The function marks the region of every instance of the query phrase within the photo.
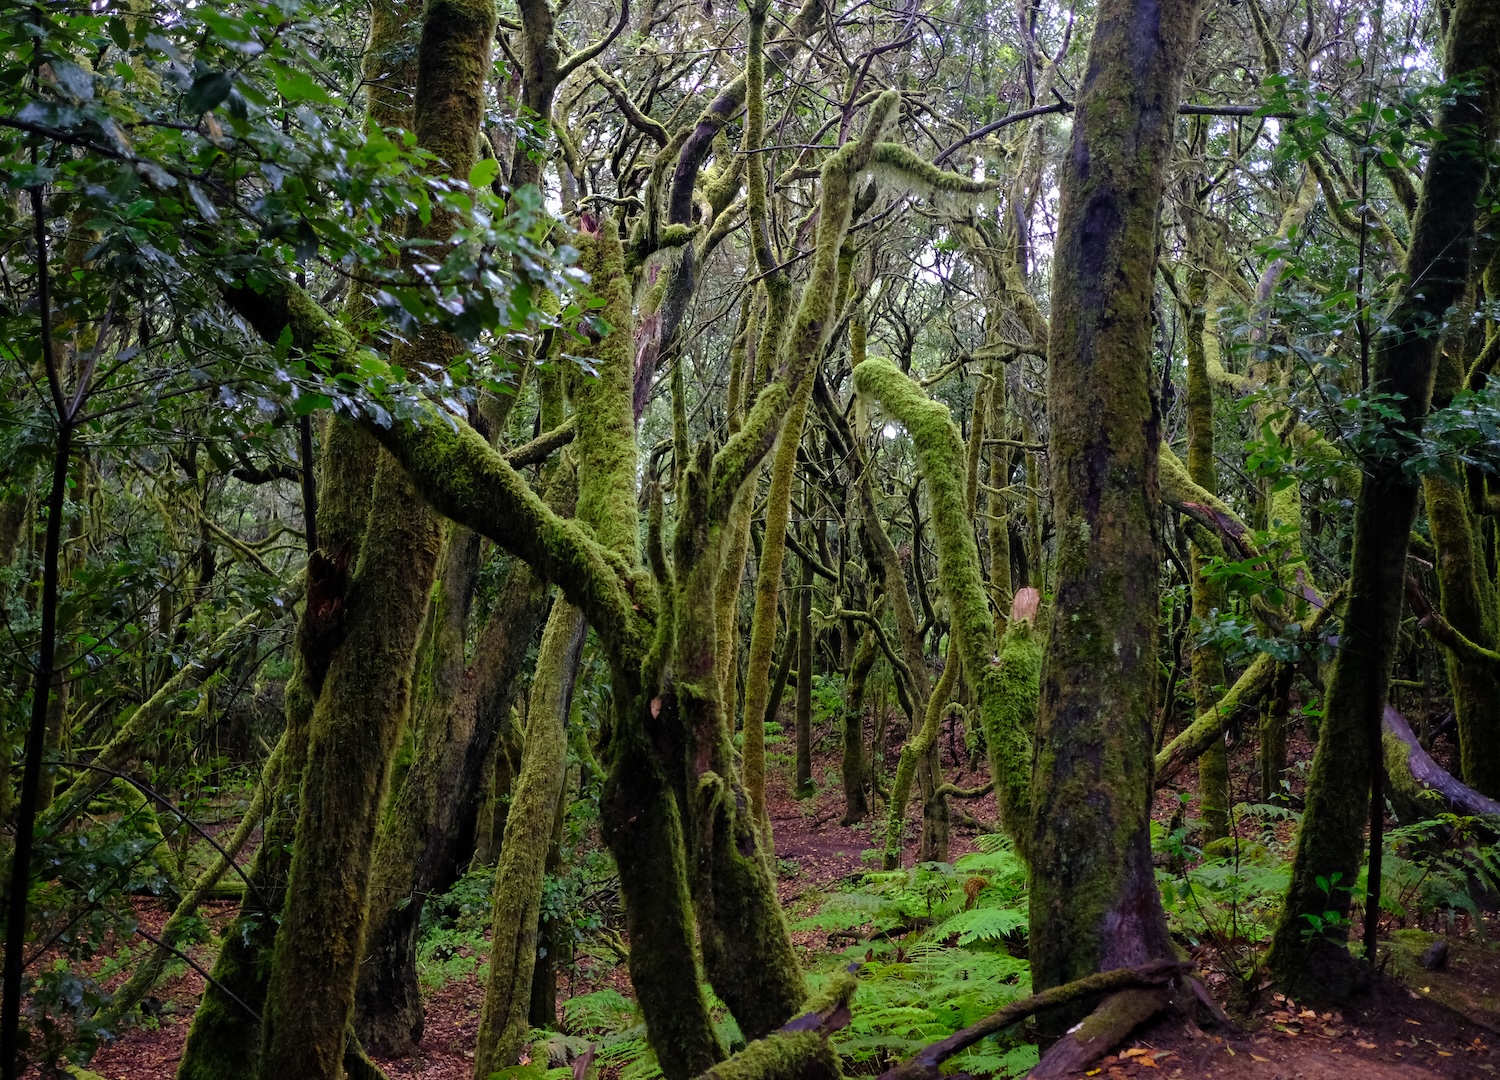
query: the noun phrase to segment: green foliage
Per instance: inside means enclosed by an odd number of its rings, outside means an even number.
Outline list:
[[[850,1027],[833,1039],[837,1049],[860,1073],[882,1068],[1029,993],[1029,965],[1010,950],[1024,939],[1026,924],[1025,867],[1006,838],[983,836],[980,851],[961,857],[954,864],[924,863],[907,870],[865,874],[858,885],[830,897],[815,914],[797,923],[797,929],[816,929],[865,939],[838,954],[839,964],[861,963]],[[1035,1048],[1005,1036],[985,1041],[952,1061],[955,1067],[975,1075],[1018,1076],[1036,1062]]]
[[[1492,821],[1446,813],[1387,831],[1382,870],[1381,908],[1404,924],[1412,920],[1420,925],[1434,918],[1441,919],[1451,931],[1460,913],[1469,915],[1471,926],[1480,937],[1486,936],[1485,914],[1500,896],[1500,847],[1496,844]]]
[[[418,979],[424,989],[433,990],[472,975],[482,980],[487,976],[488,934],[494,873],[493,867],[479,867],[460,878],[447,893],[429,898],[423,907],[416,956]]]
[[[812,689],[812,716],[814,724],[822,724],[843,715],[845,690],[843,674],[814,674]]]
[[[1172,828],[1152,821],[1153,850],[1166,858],[1169,868],[1158,867],[1156,876],[1173,934],[1190,945],[1212,944],[1225,967],[1238,976],[1253,970],[1255,958],[1271,938],[1290,876],[1290,847],[1277,839],[1277,824],[1298,816],[1280,806],[1240,804],[1231,811],[1231,823],[1242,833],[1257,833],[1262,839],[1257,842],[1230,838],[1202,849],[1190,844],[1190,838],[1201,830],[1201,822],[1184,821]]]

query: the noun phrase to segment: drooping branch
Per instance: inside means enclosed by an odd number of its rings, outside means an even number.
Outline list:
[[[992,750],[992,763],[1004,826],[1024,853],[1030,827],[1030,720],[1034,720],[1040,659],[1039,645],[1030,638],[1030,618],[1014,618],[1002,653],[997,648],[967,498],[964,464],[967,452],[946,406],[931,399],[916,383],[887,360],[871,358],[854,369],[855,386],[862,395],[879,401],[888,414],[901,421],[913,440],[927,488],[939,558],[938,579],[952,614],[952,628],[964,668],[979,700],[980,715]]]

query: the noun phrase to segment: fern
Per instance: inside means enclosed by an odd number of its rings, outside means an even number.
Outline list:
[[[936,936],[958,935],[957,944],[961,946],[969,945],[977,941],[998,942],[1028,925],[1026,913],[1016,908],[977,908],[960,912],[941,923],[933,931]]]
[[[1025,868],[1004,837],[983,837],[980,851],[962,857],[953,865],[923,864],[907,870],[867,873],[855,888],[829,898],[819,912],[798,924],[800,929],[871,929],[872,940],[846,948],[837,959],[841,966],[854,959],[861,963],[860,985],[852,1002],[850,1026],[834,1037],[834,1044],[856,1073],[877,1071],[977,1021],[1030,991],[1028,962],[1009,953],[1006,942],[1026,929]],[[955,1060],[972,1076],[1021,1076],[1036,1060],[1035,1049],[1008,1038],[988,1039]],[[879,931],[899,931],[888,939],[877,939]]]
[[[632,1026],[635,1008],[634,1004],[613,988],[605,988],[600,990],[568,999],[563,1003],[562,1010],[567,1028],[574,1032],[616,1033]]]

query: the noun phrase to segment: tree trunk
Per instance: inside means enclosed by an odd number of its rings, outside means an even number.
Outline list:
[[[1348,913],[1359,866],[1371,780],[1381,749],[1380,726],[1399,629],[1410,531],[1416,513],[1419,488],[1407,475],[1400,454],[1369,460],[1356,506],[1349,600],[1308,785],[1308,799],[1298,838],[1290,889],[1267,963],[1290,994],[1341,997],[1364,984],[1368,975],[1346,952],[1347,920],[1325,920],[1321,928],[1308,923],[1305,914]],[[1478,73],[1477,93],[1458,94],[1442,106],[1406,261],[1406,281],[1376,345],[1370,385],[1374,391],[1398,395],[1388,434],[1399,447],[1418,435],[1431,395],[1436,347],[1444,316],[1461,296],[1469,275],[1477,199],[1488,172],[1483,148],[1494,138],[1500,77],[1500,8],[1487,0],[1460,0],[1453,10],[1447,46],[1447,70],[1450,75]]]
[[[347,636],[336,651],[313,712],[288,889],[267,986],[259,1076],[264,1080],[288,1076],[340,1080],[364,937],[375,834],[387,792],[391,759],[408,716],[415,651],[439,554],[441,528],[393,459],[382,453],[374,484],[369,522],[345,610]]]
[[[1189,210],[1189,256],[1193,261],[1188,273],[1187,382],[1187,470],[1191,479],[1210,494],[1218,494],[1214,456],[1213,389],[1208,370],[1205,335],[1210,332],[1206,324],[1206,306],[1210,302],[1198,206]],[[1230,798],[1227,748],[1222,738],[1211,745],[1199,760],[1199,795],[1206,841],[1228,836]],[[1190,660],[1195,709],[1199,715],[1213,706],[1226,679],[1222,651],[1211,645],[1193,645]],[[1209,557],[1195,545],[1190,545],[1190,559],[1192,611],[1195,639],[1215,611],[1225,609],[1223,589],[1204,574]],[[1198,181],[1195,177],[1189,181],[1196,190]]]
[[[522,562],[512,559],[499,586],[492,615],[479,636],[473,668],[463,671],[464,643],[460,636],[447,660],[457,662],[459,684],[451,695],[435,695],[417,729],[413,763],[383,820],[376,840],[369,929],[356,999],[356,1028],[366,1049],[397,1058],[411,1052],[422,1037],[424,1020],[415,963],[418,928],[426,898],[451,886],[473,846],[486,765],[495,757],[499,732],[509,721],[510,703],[529,648],[546,616],[548,592]],[[451,526],[447,550],[461,557],[449,561],[442,588],[450,603],[472,593],[473,579],[464,572],[464,560],[479,541],[468,529]]]
[[[566,777],[567,720],[587,625],[579,610],[560,599],[554,606],[539,650],[527,721],[521,769],[515,788],[494,884],[490,965],[475,1054],[475,1077],[480,1080],[517,1062],[528,1038],[532,979],[535,970],[539,905],[546,860]]]
[[[237,918],[228,926],[187,1037],[177,1074],[178,1080],[242,1080],[255,1076],[260,1037],[260,1023],[274,944],[286,894],[314,707],[324,682],[347,596],[349,563],[357,558],[368,517],[378,449],[364,433],[342,421],[330,421],[323,438],[317,531],[323,548],[308,560],[306,600],[298,629],[294,667],[286,686],[283,759],[258,848],[249,873],[254,888],[246,889]]]
[[[1439,582],[1442,614],[1449,624],[1475,644],[1493,649],[1500,640],[1497,636],[1494,583],[1487,577],[1465,490],[1444,476],[1434,473],[1422,478],[1426,509],[1433,543],[1437,551],[1436,571]],[[1458,728],[1463,777],[1467,784],[1487,795],[1500,796],[1500,719],[1500,673],[1494,664],[1479,663],[1444,650]],[[1455,348],[1438,357],[1433,394],[1433,407],[1445,407],[1464,381],[1460,352]]]
[[[863,821],[869,814],[867,789],[871,776],[863,741],[867,679],[877,655],[877,644],[874,632],[868,629],[859,639],[849,670],[843,719],[842,777],[845,803],[845,811],[840,824],[846,827]]]
[[[1158,212],[1174,126],[1181,74],[1195,39],[1196,0],[1101,0],[1064,166],[1053,280],[1048,374],[1049,446],[1057,540],[1055,607],[1044,661],[1032,792],[1035,834],[1030,849],[1031,962],[1034,987],[1041,991],[1099,971],[1173,956],[1152,867],[1149,832],[1156,663],[1159,415],[1149,357]],[[1077,1008],[1046,1019],[1044,1030],[1059,1035],[1080,1018]]]
[[[811,748],[811,712],[814,647],[811,613],[812,603],[813,569],[810,561],[803,558],[797,595],[798,631],[797,681],[795,703],[795,778],[794,791],[797,798],[810,797],[815,791],[812,773]]]

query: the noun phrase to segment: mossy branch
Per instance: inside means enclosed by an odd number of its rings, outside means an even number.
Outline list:
[[[875,147],[871,157],[869,171],[883,186],[921,196],[943,209],[952,212],[966,211],[977,205],[983,197],[995,195],[1002,184],[997,180],[977,180],[940,168],[901,144],[882,142]]]
[[[709,521],[723,522],[742,485],[772,446],[790,405],[793,391],[817,361],[830,334],[837,297],[839,253],[851,219],[853,206],[852,181],[867,166],[874,146],[895,119],[901,96],[893,89],[882,94],[872,106],[863,133],[828,158],[823,165],[817,242],[811,271],[781,353],[780,378],[759,395],[740,432],[729,439],[713,461],[710,483]]]
[[[939,559],[938,580],[952,612],[952,628],[962,661],[978,699],[983,726],[991,743],[992,765],[1005,827],[1023,851],[1031,830],[1029,780],[1031,725],[1035,716],[1041,647],[1030,638],[1030,620],[1014,620],[1015,633],[1007,632],[1009,661],[998,654],[967,498],[965,470],[966,449],[946,407],[930,398],[917,384],[887,360],[871,358],[854,369],[854,383],[860,394],[879,401],[888,414],[901,421],[912,438],[927,488]]]
[[[504,455],[507,462],[514,468],[520,468],[542,462],[554,452],[571,442],[577,434],[576,421],[574,417],[570,417],[558,426],[509,451]]]
[[[1485,647],[1473,641],[1460,632],[1437,611],[1430,611],[1420,619],[1419,624],[1432,638],[1461,659],[1500,670],[1500,652]]]
[[[559,586],[570,601],[582,609],[607,650],[615,657],[641,657],[649,646],[655,613],[655,595],[644,577],[598,542],[581,523],[558,516],[489,442],[465,422],[426,402],[419,405],[417,418],[395,421],[383,428],[368,412],[355,421],[400,462],[421,495],[443,515],[481,534],[526,562],[538,576]],[[360,358],[356,342],[305,290],[283,278],[273,278],[258,292],[244,286],[223,288],[224,302],[268,342],[278,341],[283,329],[290,329],[292,343],[299,351],[326,359],[335,375],[355,375]]]
[[[1220,738],[1229,719],[1238,708],[1251,706],[1268,691],[1275,673],[1276,663],[1269,654],[1263,653],[1257,656],[1225,694],[1209,709],[1201,713],[1195,720],[1155,756],[1155,784],[1159,787],[1171,781],[1189,764],[1200,756],[1215,740]],[[1342,587],[1326,600],[1308,622],[1305,633],[1309,637],[1315,636],[1337,607],[1343,592]]]

